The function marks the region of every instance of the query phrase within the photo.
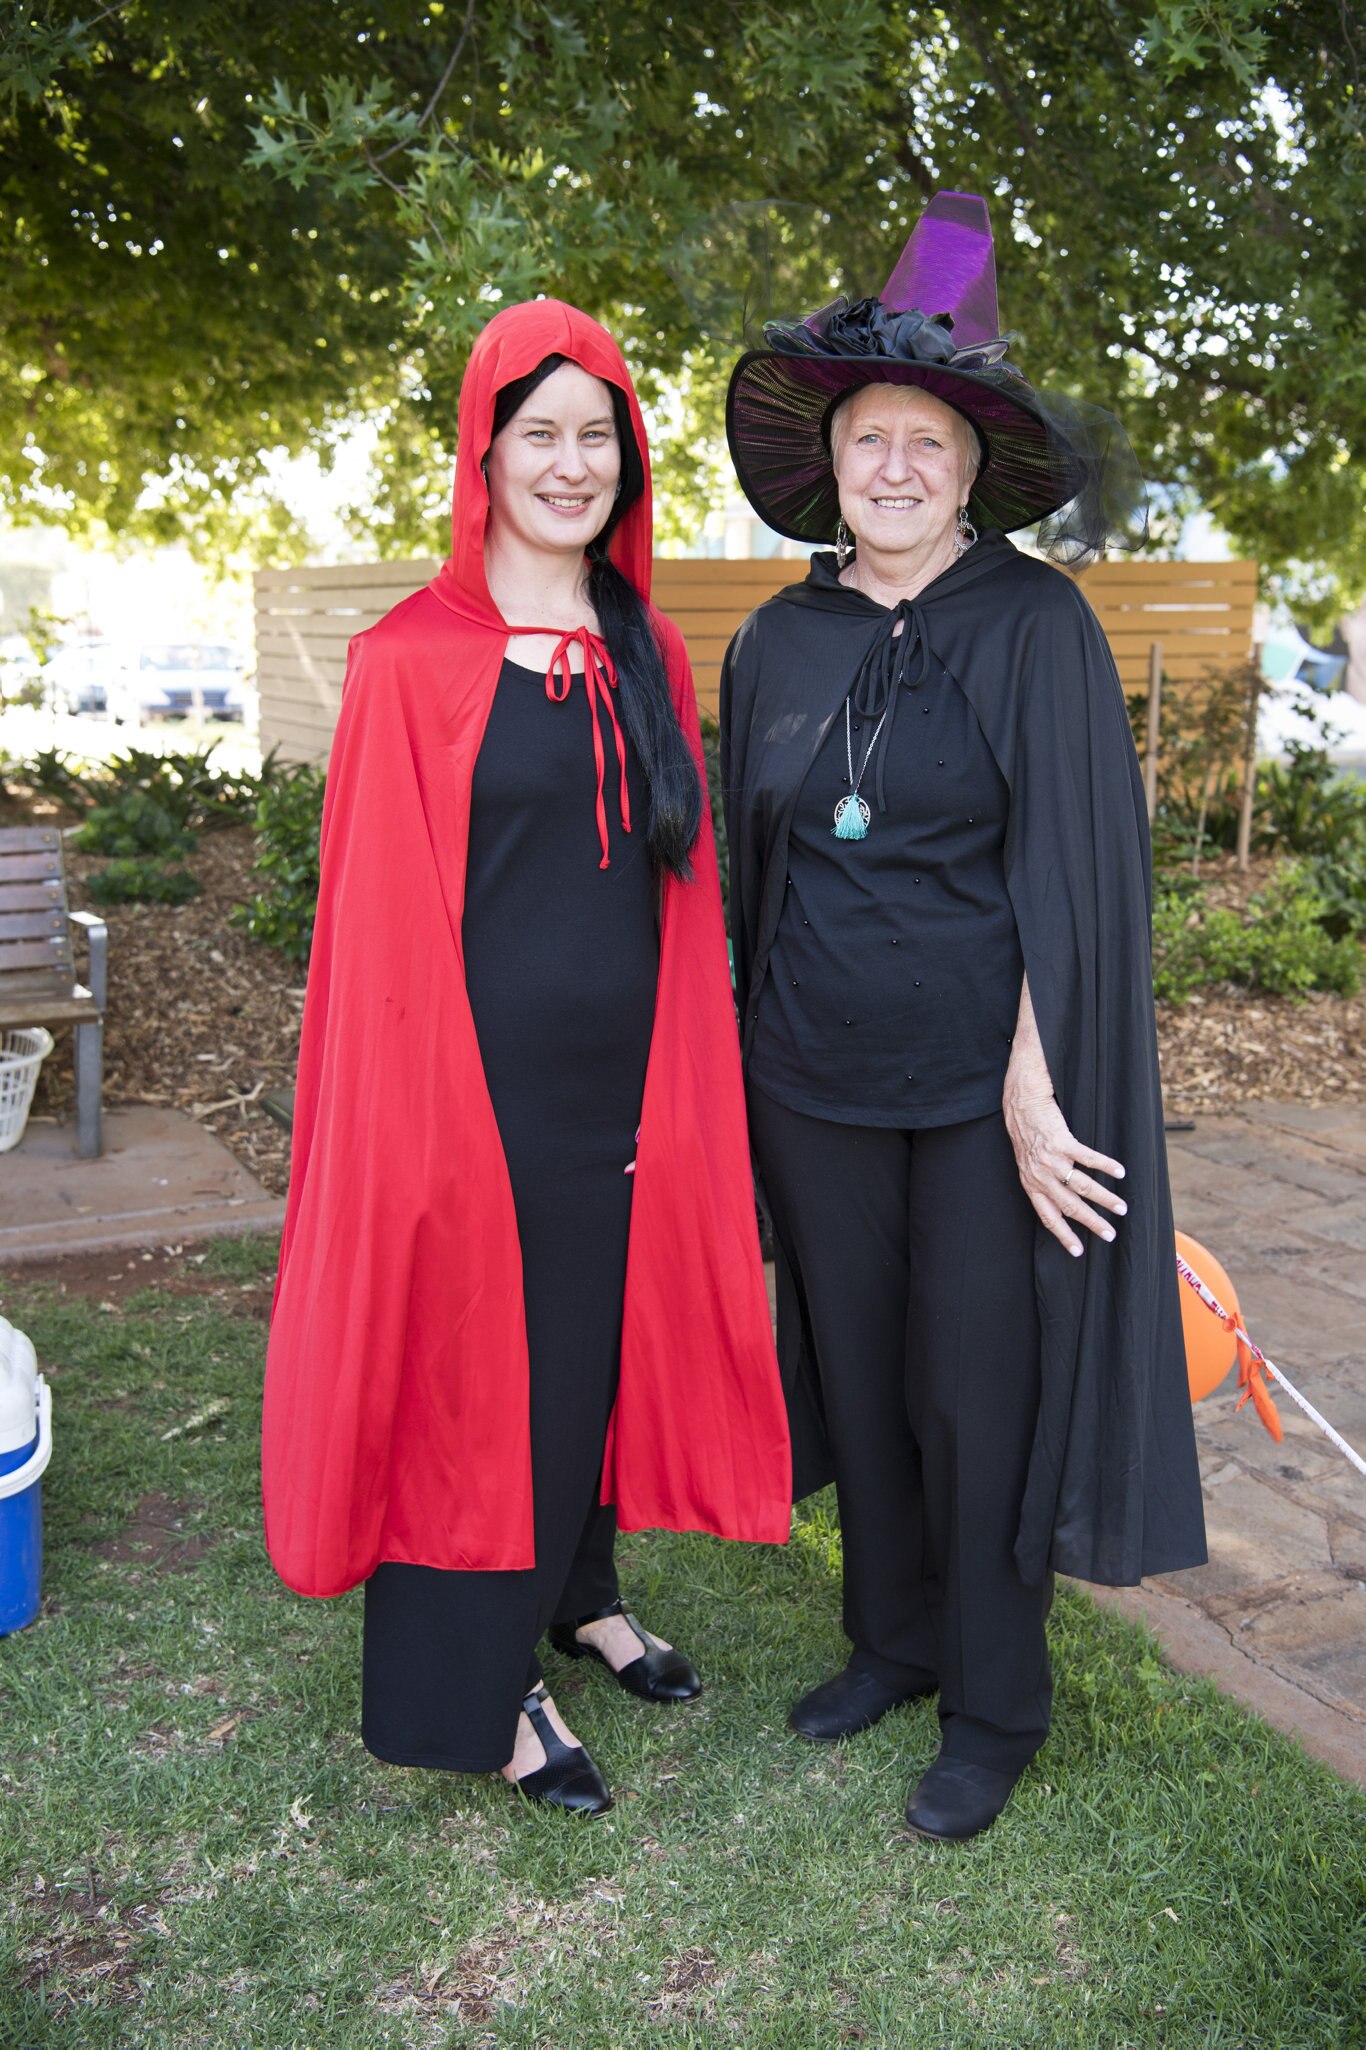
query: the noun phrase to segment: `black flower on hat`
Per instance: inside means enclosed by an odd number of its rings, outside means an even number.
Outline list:
[[[877,356],[924,362],[949,363],[956,355],[951,322],[947,317],[933,318],[918,310],[894,310],[875,297],[851,302],[842,296],[822,311],[801,322],[769,322],[763,330],[769,346],[784,354],[830,354],[848,357]]]

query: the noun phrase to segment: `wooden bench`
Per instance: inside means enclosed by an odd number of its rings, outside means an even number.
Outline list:
[[[101,1150],[102,1037],[107,985],[107,926],[98,915],[68,910],[61,833],[53,827],[0,828],[0,1031],[23,1026],[74,1026],[78,1153],[83,1158],[97,1157]],[[88,945],[87,987],[76,981],[71,928],[81,927]]]

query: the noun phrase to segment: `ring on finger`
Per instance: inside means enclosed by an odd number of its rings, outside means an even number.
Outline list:
[[[1066,1174],[1062,1179],[1062,1186],[1067,1189],[1072,1178],[1076,1171],[1076,1163],[1073,1163]]]

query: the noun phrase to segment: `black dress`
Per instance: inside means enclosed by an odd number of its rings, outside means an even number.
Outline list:
[[[523,1264],[528,1343],[536,1566],[524,1572],[454,1572],[393,1562],[381,1564],[366,1586],[362,1735],[369,1750],[392,1763],[468,1771],[495,1771],[511,1758],[520,1699],[540,1675],[534,1649],[549,1623],[578,1617],[615,1599],[614,1514],[596,1505],[605,1435],[617,1383],[635,1149],[654,1014],[658,968],[657,890],[644,839],[648,793],[628,743],[629,835],[618,816],[615,744],[608,713],[597,710],[605,754],[610,866],[602,868],[595,809],[595,766],[586,689],[578,676],[564,704],[548,699],[542,673],[506,661],[474,770],[463,934],[467,988],[513,1191]]]

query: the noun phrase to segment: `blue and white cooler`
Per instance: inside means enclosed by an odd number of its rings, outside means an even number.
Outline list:
[[[51,1395],[44,1378],[37,1371],[34,1348],[28,1337],[0,1317],[0,1637],[24,1627],[36,1618],[40,1601],[42,1556],[41,1477],[50,1459],[52,1446]]]

